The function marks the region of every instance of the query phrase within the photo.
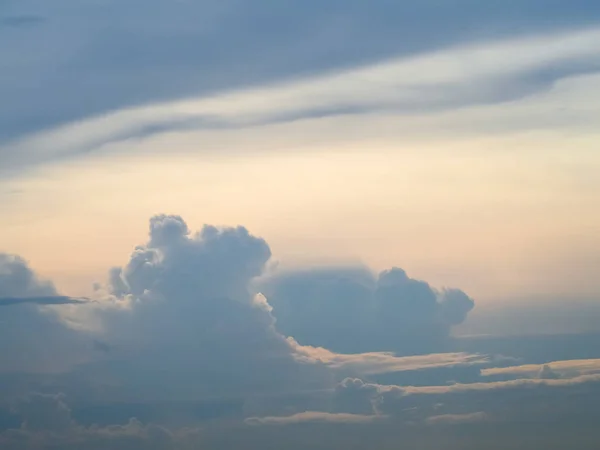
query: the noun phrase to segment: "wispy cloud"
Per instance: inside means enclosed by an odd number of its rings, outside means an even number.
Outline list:
[[[341,413],[333,413],[310,411],[287,416],[253,417],[245,420],[245,423],[252,425],[286,425],[295,423],[314,422],[347,423],[369,423],[377,420],[381,420],[384,416],[364,415]]]
[[[294,345],[299,354],[321,362],[339,373],[358,377],[393,372],[413,371],[462,366],[472,366],[488,364],[490,360],[488,356],[462,353],[445,353],[410,356],[397,356],[391,353],[381,352],[350,354],[344,354],[334,353],[324,348]]]
[[[580,28],[598,21],[600,8],[591,0],[574,0],[567,5],[560,1],[524,0],[517,3],[496,1],[492,6],[471,0],[448,2],[431,0],[392,2],[387,0],[309,1],[287,4],[284,9],[274,2],[247,0],[215,0],[179,1],[172,5],[160,0],[92,1],[62,0],[58,3],[41,0],[21,0],[17,2],[3,2],[0,23],[1,78],[0,91],[4,106],[0,112],[0,140],[129,107],[218,92],[294,78],[301,74],[315,74],[342,70],[395,57],[413,55],[459,44],[527,34]],[[42,41],[52,52],[39,46]]]
[[[94,118],[70,124],[7,144],[0,148],[7,167],[74,155],[99,148],[108,143],[170,130],[240,128],[321,116],[388,111],[397,114],[423,114],[471,105],[502,102],[535,92],[566,76],[600,70],[600,28],[590,28],[585,30],[548,34],[456,47],[412,57],[406,57],[324,76],[236,91],[220,95],[122,110]]]
[[[558,378],[573,378],[584,375],[592,375],[600,373],[600,359],[581,359],[575,360],[556,361],[543,364],[532,364],[516,366],[486,368],[481,370],[481,375],[487,377],[525,378],[538,376],[542,378],[545,376],[551,375]]]

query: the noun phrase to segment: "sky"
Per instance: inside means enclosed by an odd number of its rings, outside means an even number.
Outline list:
[[[0,0],[0,435],[2,449],[266,449],[270,448],[385,449],[598,449],[596,389],[600,386],[600,158],[600,3],[589,0],[342,0],[124,0]]]

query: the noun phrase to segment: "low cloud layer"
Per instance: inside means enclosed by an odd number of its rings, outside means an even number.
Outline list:
[[[145,425],[135,419],[131,419],[127,423],[105,427],[94,426],[86,427],[77,423],[72,416],[70,408],[61,394],[52,395],[35,393],[24,398],[14,406],[14,414],[22,421],[20,427],[8,430],[0,434],[0,444],[7,449],[40,449],[55,448],[74,449],[78,448],[127,450],[140,449],[168,449],[173,448],[184,443],[186,432],[177,435],[162,427],[151,425]],[[198,442],[193,429],[187,433],[191,443]]]
[[[531,421],[577,420],[581,414],[596,416],[600,411],[592,398],[596,396],[600,387],[600,375],[583,375],[568,379],[523,378],[509,381],[414,387],[410,386],[378,385],[349,378],[341,382],[336,389],[334,399],[338,409],[364,414],[371,414],[397,417],[409,422],[420,423],[452,422],[451,418],[467,418],[500,422]]]
[[[551,442],[566,442],[574,430],[596,444],[591,424],[600,414],[596,400],[600,383],[599,359],[575,360],[531,362],[527,357],[493,353],[443,352],[451,341],[450,329],[464,320],[475,302],[457,289],[436,290],[395,267],[376,276],[364,268],[335,268],[279,273],[266,270],[272,253],[267,242],[242,227],[205,226],[195,235],[179,215],[157,215],[150,219],[147,242],[134,248],[126,264],[109,269],[107,282],[96,286],[93,301],[60,295],[52,283],[39,278],[21,257],[0,254],[0,350],[0,446],[9,449],[84,448],[99,449],[269,448],[274,443],[291,448],[311,447],[382,448],[395,441],[439,448],[445,436],[458,448],[478,448],[499,428],[517,442],[539,425],[561,423],[561,432]],[[471,444],[460,446],[456,436],[486,431]],[[440,440],[423,443],[433,430]]]

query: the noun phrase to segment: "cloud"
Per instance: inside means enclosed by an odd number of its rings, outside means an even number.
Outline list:
[[[73,0],[66,0],[53,9],[41,0],[24,0],[4,9],[2,32],[3,69],[9,82],[0,92],[9,112],[0,115],[0,135],[13,136],[132,106],[262,84],[306,74],[338,71],[398,56],[407,56],[477,39],[482,41],[524,33],[579,28],[594,21],[600,11],[587,0],[578,0],[570,8],[537,0],[527,0],[518,6],[497,2],[493,8],[486,8],[467,0],[451,4],[430,1],[393,3],[378,0],[368,6],[363,2],[311,1],[282,9],[268,2],[228,1],[179,2],[174,8],[156,0],[142,2],[134,0],[125,4],[114,0],[84,5]],[[36,42],[46,42],[57,50],[51,57],[34,46]],[[30,85],[40,86],[36,96],[30,96]],[[53,69],[54,77],[42,76],[50,65]],[[90,91],[82,80],[86,80],[96,88]],[[143,4],[145,14],[140,16],[139,7]],[[475,30],[470,26],[474,22],[481,25]],[[109,27],[113,32],[103,33]]]
[[[67,327],[63,324],[55,308],[61,305],[82,304],[84,300],[59,295],[51,282],[40,279],[28,265],[26,261],[18,256],[0,253],[0,372],[37,371],[61,371],[75,363],[83,360],[91,342]]]
[[[434,423],[443,422],[451,417],[470,417],[475,414],[485,414],[490,420],[507,422],[533,420],[545,422],[556,420],[573,420],[581,414],[597,414],[597,406],[591,399],[596,395],[600,386],[600,377],[596,375],[584,375],[570,379],[521,379],[498,382],[481,382],[440,386],[400,386],[366,383],[359,379],[346,379],[337,386],[335,396],[337,408],[355,412],[360,411],[364,414],[379,414],[393,416],[407,423],[426,423],[430,417],[443,417],[446,419],[434,419]]]
[[[551,32],[490,42],[456,45],[422,54],[397,57],[385,61],[287,81],[255,83],[254,87],[234,88],[185,100],[154,103],[145,101],[143,106],[113,109],[110,113],[90,116],[88,120],[67,121],[59,126],[8,141],[0,149],[5,162],[3,170],[19,170],[32,164],[73,156],[102,147],[106,144],[169,130],[194,129],[209,130],[251,127],[306,118],[358,113],[389,112],[404,115],[419,115],[483,104],[493,104],[523,97],[549,87],[565,77],[599,71],[599,52],[596,45],[600,32],[597,27],[575,30]]]
[[[370,415],[365,415],[341,413],[331,413],[308,411],[290,416],[280,417],[253,417],[245,419],[245,422],[250,425],[286,425],[295,423],[314,422],[347,423],[367,423],[382,419],[381,417]]]
[[[475,423],[485,421],[489,418],[486,413],[480,412],[474,412],[476,413],[462,414],[450,414],[434,416],[429,417],[426,421],[427,424],[432,425],[451,425],[462,424]]]
[[[182,217],[170,215],[158,215],[151,218],[148,242],[135,248],[125,266],[112,269],[109,274],[108,298],[98,301],[93,321],[101,326],[92,334],[111,349],[106,355],[113,362],[96,364],[81,368],[84,377],[101,374],[117,381],[112,390],[103,391],[102,395],[147,400],[189,400],[210,398],[217,396],[230,399],[270,392],[288,392],[328,383],[329,375],[321,363],[296,358],[295,349],[285,337],[278,333],[268,303],[250,292],[251,281],[262,273],[272,253],[264,239],[253,236],[243,227],[227,228],[204,226],[198,234],[192,234]],[[81,327],[85,327],[87,317],[82,317]]]
[[[371,383],[366,383],[357,378],[346,378],[339,383],[336,387],[333,396],[333,410],[339,412],[344,412],[367,415],[374,415],[377,411],[377,403],[379,400],[379,386]]]
[[[40,280],[32,270],[28,266],[25,260],[15,255],[0,253],[0,298],[17,297],[39,297],[43,296],[47,297],[57,295],[54,286],[49,281]]]
[[[72,416],[70,407],[66,404],[64,396],[60,394],[55,395],[34,393],[27,396],[15,405],[14,412],[22,419],[21,428],[6,430],[0,433],[0,444],[7,449],[34,449],[57,448],[116,449],[131,450],[140,448],[159,449],[176,448],[183,443],[188,436],[192,441],[197,440],[195,430],[181,431],[177,434],[159,426],[153,425],[145,425],[133,418],[123,425],[112,425],[104,427],[95,426],[85,427],[75,421]]]
[[[365,268],[349,268],[333,269],[322,269],[276,274],[262,281],[258,287],[266,296],[272,306],[278,329],[283,333],[294,338],[303,345],[327,348],[337,352],[352,353],[379,351],[392,351],[402,354],[414,354],[444,351],[451,327],[463,321],[475,303],[462,291],[451,289],[436,291],[425,282],[409,278],[403,270],[395,268],[382,272],[377,278]]]
[[[22,258],[9,255],[0,256],[0,295],[5,299],[28,299],[1,309],[0,346],[0,426],[7,405],[13,405],[10,425],[0,432],[0,445],[3,449],[52,448],[264,448],[263,442],[305,444],[311,448],[344,441],[363,446],[418,442],[431,434],[486,430],[492,424],[505,430],[515,425],[560,423],[565,429],[585,429],[591,418],[597,418],[597,401],[600,376],[598,360],[551,361],[516,366],[508,357],[460,352],[399,356],[390,352],[341,354],[327,348],[303,345],[279,332],[285,321],[299,318],[312,326],[319,340],[328,326],[346,340],[352,330],[363,332],[361,339],[380,328],[389,327],[367,345],[405,345],[405,351],[443,344],[451,327],[463,320],[474,303],[466,294],[456,290],[435,291],[426,282],[412,279],[401,269],[391,269],[376,276],[362,267],[265,274],[272,253],[266,241],[242,227],[205,226],[195,234],[181,216],[160,214],[150,218],[147,242],[134,248],[124,265],[109,269],[107,283],[96,290],[94,300],[70,305],[71,297],[60,295],[51,283],[39,278]],[[455,382],[446,374],[435,384],[428,373],[466,368],[477,373],[476,382]],[[391,373],[412,373],[415,384],[378,383],[375,378]],[[287,301],[300,311],[281,308]]]
[[[13,322],[16,336],[4,342],[13,357],[22,354],[19,343],[29,339],[41,356],[46,345],[52,345],[52,351],[70,353],[65,350],[77,345],[77,367],[61,365],[64,376],[52,381],[69,395],[75,394],[68,385],[77,380],[76,386],[88,386],[87,401],[188,401],[205,400],[215,396],[231,401],[246,401],[245,411],[269,412],[255,402],[271,403],[276,411],[296,408],[299,401],[313,402],[292,397],[294,393],[319,391],[333,387],[335,380],[350,376],[362,377],[385,373],[472,366],[486,363],[487,357],[464,354],[437,354],[403,359],[388,352],[344,355],[322,348],[303,346],[281,334],[269,299],[254,290],[272,254],[264,239],[253,236],[244,227],[222,228],[207,225],[194,235],[181,216],[161,214],[150,218],[147,242],[134,248],[126,264],[109,269],[107,285],[96,287],[95,300],[82,303],[77,299],[58,295],[50,283],[39,280],[22,259],[6,256],[3,285],[7,305],[19,301],[20,306],[4,310],[25,315]],[[364,269],[351,269],[343,273],[352,275],[350,288],[343,291],[358,300],[356,307],[372,308],[370,302],[412,302],[414,297],[428,303],[424,313],[420,309],[411,319],[400,316],[398,322],[406,325],[412,320],[420,320],[420,326],[440,320],[446,334],[451,321],[445,317],[447,308],[465,308],[464,303],[452,301],[445,310],[445,291],[436,294],[426,283],[410,280],[399,268],[384,273],[377,279]],[[314,297],[335,315],[339,297]],[[26,323],[48,322],[35,337],[26,333]],[[333,272],[314,272],[318,279],[327,282]],[[6,361],[6,368],[15,371],[23,370],[19,365]],[[327,317],[333,324],[342,317]],[[367,289],[355,289],[361,282]],[[314,319],[321,317],[319,311],[315,311]],[[56,342],[47,336],[60,336]]]
[[[318,360],[340,374],[345,374],[346,377],[350,376],[361,377],[393,372],[416,371],[441,368],[448,368],[460,366],[482,365],[490,362],[490,358],[484,355],[478,355],[463,353],[448,353],[407,356],[401,357],[389,352],[380,352],[349,354],[334,353],[324,348],[316,348],[308,346],[301,346],[295,343],[298,353],[306,356],[311,360]]]
[[[589,359],[585,360],[573,360],[555,361],[544,364],[530,364],[517,366],[501,367],[493,367],[482,369],[481,375],[494,380],[503,381],[514,379],[539,377],[540,378],[575,378],[584,375],[593,375],[600,374],[600,359]]]
[[[483,392],[497,390],[509,390],[540,386],[561,387],[590,384],[594,384],[600,381],[600,374],[584,375],[578,377],[567,379],[546,379],[542,378],[532,379],[527,378],[514,380],[494,382],[486,382],[466,384],[456,384],[448,386],[405,387],[401,389],[402,392],[411,395],[430,395],[460,393],[476,392],[477,391]]]

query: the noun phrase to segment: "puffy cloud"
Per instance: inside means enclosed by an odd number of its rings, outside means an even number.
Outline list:
[[[52,296],[56,295],[56,291],[52,283],[39,279],[24,259],[18,256],[0,253],[0,298],[33,297]]]
[[[244,227],[230,228],[205,227],[193,236],[181,216],[158,215],[150,219],[148,243],[135,248],[126,266],[110,270],[107,290],[112,297],[107,303],[115,306],[96,310],[102,326],[101,338],[112,349],[108,354],[112,362],[81,368],[87,374],[99,374],[118,380],[110,392],[103,391],[103,395],[127,396],[131,398],[185,400],[203,398],[216,395],[232,397],[276,391],[284,392],[328,383],[329,375],[322,364],[297,357],[295,347],[275,329],[275,321],[264,298],[254,295],[249,288],[251,281],[262,273],[271,253],[265,240],[252,236]]]
[[[251,281],[262,273],[271,253],[268,244],[262,239],[252,236],[244,227],[226,228],[206,226],[198,233],[192,234],[180,216],[158,215],[150,219],[148,243],[135,247],[126,265],[109,270],[108,285],[96,287],[96,299],[90,302],[59,295],[51,283],[39,279],[21,258],[5,255],[0,260],[0,296],[5,299],[0,318],[6,322],[0,330],[0,372],[62,372],[49,379],[32,378],[32,383],[22,383],[13,378],[6,378],[7,388],[18,386],[15,396],[43,381],[47,387],[53,386],[84,402],[113,401],[178,402],[218,398],[222,401],[237,401],[275,393],[284,396],[297,391],[333,386],[333,380],[325,365],[298,353],[296,346],[277,331],[266,299],[250,291]]]
[[[271,256],[268,244],[242,227],[222,228],[207,226],[194,235],[180,216],[158,215],[150,220],[148,242],[135,248],[126,264],[109,270],[107,286],[99,286],[95,302],[61,296],[50,283],[39,279],[21,258],[3,255],[0,261],[0,295],[7,300],[0,314],[6,325],[0,329],[0,359],[3,371],[36,373],[0,373],[0,423],[7,404],[14,403],[19,392],[36,392],[16,402],[13,411],[22,426],[0,432],[1,448],[92,448],[130,449],[141,448],[261,448],[262,442],[304,442],[313,449],[316,437],[306,431],[331,434],[331,443],[359,439],[363,447],[382,436],[373,430],[385,430],[387,437],[404,435],[398,431],[416,430],[415,439],[433,427],[452,433],[449,429],[536,420],[544,423],[598,416],[599,360],[558,361],[509,367],[491,367],[515,363],[487,355],[459,352],[399,356],[391,352],[341,354],[327,348],[304,345],[278,331],[293,326],[298,333],[324,343],[329,326],[352,346],[393,346],[398,351],[415,352],[444,346],[451,327],[464,319],[474,302],[460,290],[434,290],[425,282],[411,279],[400,269],[387,270],[377,277],[364,268],[336,269],[288,273],[260,279]],[[446,372],[433,383],[430,372],[467,369],[476,373],[475,382],[453,382],[455,372]],[[410,382],[385,384],[377,376],[411,373]],[[59,360],[60,374],[47,375],[43,362]],[[182,427],[218,417],[228,420],[202,422],[202,429]],[[102,423],[90,426],[100,416]],[[308,323],[316,328],[311,336]]]
[[[262,239],[251,236],[244,227],[218,229],[212,226],[206,226],[197,234],[191,237],[186,223],[178,216],[158,215],[150,219],[150,232],[148,244],[135,248],[128,263],[121,271],[119,281],[117,268],[111,271],[112,292],[118,294],[123,292],[125,285],[128,293],[140,298],[146,292],[171,300],[173,306],[187,301],[202,305],[201,299],[222,297],[249,304],[252,300],[247,288],[251,279],[261,274],[271,255],[268,244]]]
[[[341,268],[292,272],[274,275],[260,282],[259,288],[265,294],[273,308],[273,313],[277,320],[277,326],[284,334],[292,336],[302,344],[326,348],[336,351],[352,353],[387,350],[408,354],[435,352],[445,349],[451,327],[462,322],[474,305],[474,301],[458,289],[435,290],[426,282],[409,278],[402,269],[394,268],[383,272],[376,278],[365,268]]]
[[[440,299],[440,313],[446,322],[451,325],[457,325],[462,323],[466,319],[467,315],[474,306],[474,302],[469,296],[459,289],[447,289],[444,290]]]
[[[363,382],[362,380],[355,378],[346,378],[336,386],[334,393],[332,403],[334,411],[368,415],[376,413],[377,408],[376,404],[379,400],[379,389],[378,385]]]

